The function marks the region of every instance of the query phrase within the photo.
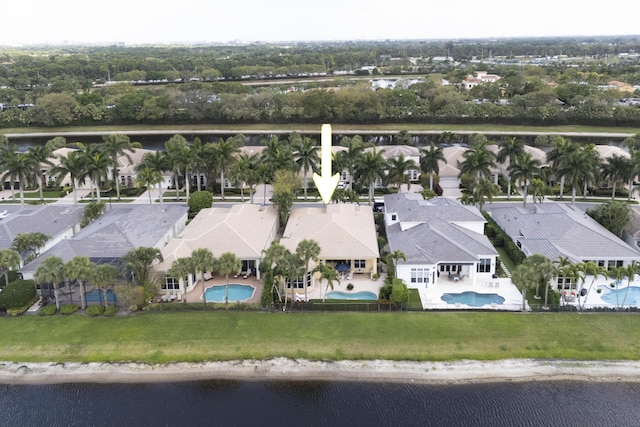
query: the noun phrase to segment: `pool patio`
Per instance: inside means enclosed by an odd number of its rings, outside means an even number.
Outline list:
[[[640,281],[636,275],[629,285],[625,277],[616,287],[611,288],[610,284],[616,281],[612,278],[599,276],[593,283],[589,292],[589,288],[592,282],[593,276],[587,276],[585,280],[584,287],[587,291],[586,295],[578,297],[579,291],[576,291],[576,297],[574,301],[566,301],[561,298],[561,304],[566,305],[572,305],[576,307],[583,306],[584,310],[588,310],[596,308],[602,308],[617,309],[617,303],[612,303],[608,302],[603,299],[606,295],[617,289],[620,294],[619,304],[621,309],[627,309],[631,307],[637,308],[640,307],[640,301],[636,301],[632,296],[633,288],[640,288]],[[626,290],[628,286],[632,287],[631,288],[624,304],[622,304]]]
[[[426,288],[420,288],[419,291],[424,310],[446,310],[450,309],[461,310],[461,309],[523,311],[523,300],[521,292],[512,283],[510,278],[478,278],[475,282],[468,277],[465,277],[458,281],[449,281],[445,278],[440,278],[436,284],[431,284]],[[495,294],[505,299],[503,304],[492,303],[478,307],[460,303],[449,304],[441,298],[445,294],[458,294],[465,292],[475,292],[479,294]],[[524,309],[526,311],[530,310],[529,304],[525,302]]]

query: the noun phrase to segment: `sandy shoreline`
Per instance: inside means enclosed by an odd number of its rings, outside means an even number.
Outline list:
[[[640,361],[589,361],[510,359],[495,361],[420,362],[376,360],[358,361],[312,361],[300,359],[277,358],[268,360],[245,360],[193,363],[173,363],[161,365],[130,363],[26,363],[0,362],[0,383],[11,384],[111,383],[139,383],[214,380],[255,380],[360,381],[391,382],[437,384],[473,383],[488,382],[563,380],[605,382],[640,382]]]

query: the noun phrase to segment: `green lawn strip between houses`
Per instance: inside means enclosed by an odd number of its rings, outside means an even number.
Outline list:
[[[495,360],[510,358],[571,359],[587,360],[640,358],[640,316],[635,314],[491,313],[308,313],[255,313],[222,311],[218,312],[141,313],[132,316],[91,318],[81,315],[44,317],[32,316],[0,319],[0,361],[29,362],[45,361],[106,362],[134,361],[147,363],[186,362],[282,357],[316,359],[375,359],[441,361],[468,359]]]

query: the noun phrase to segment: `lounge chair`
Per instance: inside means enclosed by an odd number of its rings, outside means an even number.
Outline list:
[[[247,269],[243,274],[243,279],[247,279],[251,274],[251,269]]]
[[[205,272],[203,275],[205,281],[211,280],[213,278],[213,274],[210,272]]]
[[[304,295],[300,295],[296,293],[295,295],[294,293],[294,301],[297,302],[306,302],[306,299]]]

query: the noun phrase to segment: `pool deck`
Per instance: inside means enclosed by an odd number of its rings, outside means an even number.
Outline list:
[[[510,278],[478,278],[475,282],[468,277],[466,277],[457,282],[449,281],[447,279],[440,278],[436,284],[431,284],[426,288],[419,288],[421,298],[424,310],[447,310],[452,309],[459,310],[463,309],[502,310],[515,311],[530,310],[529,306],[525,301],[524,308],[522,294],[512,282]],[[504,298],[504,304],[488,304],[478,307],[468,305],[459,303],[449,304],[441,298],[446,293],[461,293],[470,291],[482,294],[496,294]]]
[[[235,284],[250,285],[254,286],[255,290],[252,297],[242,302],[248,304],[255,304],[260,303],[263,287],[263,283],[254,276],[250,276],[245,279],[241,277],[235,278],[232,276],[229,277],[229,284]],[[198,281],[192,290],[187,293],[186,300],[189,303],[203,303],[203,290],[202,281],[198,280]],[[226,280],[224,276],[215,275],[212,279],[206,280],[204,285],[206,289],[213,286],[226,286]]]
[[[576,307],[583,306],[584,310],[592,309],[596,307],[604,308],[616,309],[618,305],[606,302],[601,298],[615,289],[610,287],[611,283],[615,282],[616,279],[599,277],[593,283],[590,290],[585,297],[577,297],[578,292],[576,290],[576,296],[575,301],[563,301],[563,304],[572,305]],[[621,294],[620,302],[621,308],[636,307],[640,307],[640,304],[628,297],[624,305],[622,305],[622,300],[627,286],[636,287],[640,287],[640,281],[636,274],[634,281],[633,279],[629,285],[626,278],[621,281],[617,288]],[[592,282],[593,276],[587,276],[585,280],[584,286],[588,291]],[[598,289],[602,290],[598,294]]]

